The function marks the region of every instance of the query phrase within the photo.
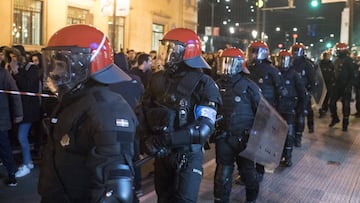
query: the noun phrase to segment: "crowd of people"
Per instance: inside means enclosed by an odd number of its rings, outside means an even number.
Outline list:
[[[288,129],[279,166],[291,168],[293,147],[300,147],[306,124],[310,134],[315,132],[313,102],[320,106],[319,117],[323,119],[330,110],[331,118],[330,128],[341,121],[337,110],[337,101],[342,100],[342,131],[348,130],[352,94],[356,95],[356,117],[360,117],[360,88],[359,60],[356,53],[351,53],[347,43],[337,43],[332,52],[324,51],[319,62],[312,62],[307,56],[304,43],[296,43],[288,49],[272,55],[266,42],[260,41],[251,42],[246,50],[228,46],[216,53],[203,53],[198,35],[189,29],[175,28],[166,33],[161,41],[159,51],[137,52],[131,49],[114,53],[105,34],[92,26],[84,25],[71,25],[57,31],[41,51],[27,52],[22,45],[2,46],[0,50],[0,110],[0,150],[1,160],[8,172],[8,186],[17,186],[17,179],[28,175],[34,167],[31,150],[41,155],[40,173],[38,190],[43,202],[138,202],[142,194],[141,181],[141,165],[137,164],[144,154],[154,157],[154,184],[159,203],[178,202],[196,202],[203,173],[204,148],[214,142],[216,163],[214,182],[214,202],[229,203],[235,166],[239,175],[236,182],[244,184],[248,203],[256,202],[265,170],[264,166],[247,157],[239,155],[247,146],[259,104],[264,98],[286,122]],[[14,135],[20,146],[22,155],[20,163],[15,162],[12,152]],[[33,150],[29,142],[29,135],[35,136]],[[316,95],[321,95],[321,99],[312,99]]]

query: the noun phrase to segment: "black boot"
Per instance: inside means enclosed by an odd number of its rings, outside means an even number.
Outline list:
[[[308,132],[310,133],[314,133],[314,121],[312,120],[313,121],[308,121]]]
[[[347,132],[348,130],[349,119],[347,118],[343,118],[343,124],[342,131]]]
[[[297,132],[295,133],[294,146],[297,147],[301,147],[302,135],[302,133],[301,132]]]
[[[220,203],[220,202],[224,203],[228,203],[232,186],[232,176],[234,167],[231,165],[224,165],[218,164],[216,167],[215,173],[214,184],[214,202],[216,203]]]
[[[330,122],[329,127],[332,127],[336,124],[340,122],[339,118],[337,117],[333,117],[331,123]]]
[[[285,151],[284,158],[284,166],[288,167],[292,166],[292,160],[291,162],[292,152],[292,147],[286,147],[284,151]]]

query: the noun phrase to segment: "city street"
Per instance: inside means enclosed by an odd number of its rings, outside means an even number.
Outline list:
[[[278,167],[275,171],[266,173],[261,184],[260,195],[257,202],[262,203],[333,203],[360,203],[360,197],[360,118],[350,117],[349,132],[342,132],[341,126],[341,122],[332,128],[327,127],[330,122],[330,117],[329,112],[325,118],[319,119],[317,111],[315,111],[315,132],[309,135],[306,128],[303,140],[303,144],[301,148],[295,148],[293,152],[293,166],[289,168]],[[6,178],[6,174],[4,166],[0,166],[0,178],[3,180],[0,185],[0,202],[7,203],[32,203],[39,202],[40,198],[37,192],[37,184],[39,172],[39,162],[37,160],[35,168],[30,175],[18,179],[18,187],[7,187],[4,183]],[[213,202],[213,179],[215,167],[214,151],[212,146],[212,150],[206,152],[206,159],[203,166],[205,171],[199,196],[199,203],[208,203]],[[153,185],[151,173],[151,162],[144,165],[143,172],[143,195],[140,200],[141,203],[156,203],[156,195],[153,189]],[[245,202],[245,195],[244,186],[234,184],[230,202],[239,203]],[[352,102],[352,114],[356,111]]]

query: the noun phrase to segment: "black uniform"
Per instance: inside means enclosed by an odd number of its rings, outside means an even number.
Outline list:
[[[219,109],[218,113],[224,117],[218,124],[215,140],[216,148],[216,167],[214,185],[214,192],[215,202],[229,202],[229,198],[232,186],[232,176],[234,168],[234,163],[237,158],[239,162],[240,172],[242,179],[246,186],[246,195],[247,201],[256,201],[259,191],[259,182],[257,176],[258,176],[253,162],[238,155],[246,146],[246,135],[244,136],[252,127],[257,107],[261,97],[261,91],[259,87],[244,74],[240,73],[230,78],[219,79],[218,83],[223,102],[223,104]]]
[[[343,131],[347,131],[348,123],[349,125],[350,106],[352,86],[354,77],[354,67],[355,65],[350,57],[346,55],[339,55],[334,62],[335,77],[335,81],[332,87],[332,95],[330,101],[330,109],[332,120],[329,126],[331,127],[335,125],[336,123],[340,121],[338,117],[336,102],[341,98],[342,105],[343,121]]]
[[[79,90],[74,94],[70,93],[64,96],[56,109],[50,119],[49,138],[44,152],[39,181],[39,192],[42,197],[42,202],[75,202],[132,202],[132,187],[133,171],[132,162],[134,138],[137,124],[137,119],[134,113],[122,96],[111,91],[104,85],[90,80]]]
[[[332,61],[328,59],[324,59],[319,62],[319,66],[321,70],[325,83],[327,90],[327,92],[321,108],[319,113],[321,118],[328,110],[331,92],[332,90],[332,84],[333,84],[335,79],[334,70],[334,65]]]
[[[260,60],[262,61],[257,60],[254,64],[251,64],[248,68],[250,72],[249,78],[257,84],[260,88],[265,99],[276,109],[279,101],[281,97],[287,94],[287,90],[283,87],[281,78],[281,74],[279,70],[272,66],[270,61],[266,60]],[[260,174],[260,181],[265,171],[263,166],[257,164],[257,169]]]
[[[149,137],[163,143],[156,149],[155,170],[155,187],[159,203],[165,203],[196,202],[203,173],[202,163],[203,161],[203,146],[209,137],[214,131],[214,126],[217,106],[222,103],[218,88],[213,80],[198,69],[188,67],[183,61],[175,72],[170,69],[154,73],[145,92],[142,108],[143,107],[144,115],[148,130],[147,131]]]
[[[295,127],[295,141],[294,145],[299,148],[301,145],[302,134],[304,130],[305,126],[305,116],[307,116],[307,122],[308,128],[310,133],[312,133],[314,129],[314,117],[312,108],[311,103],[311,93],[312,89],[315,84],[315,68],[313,62],[311,62],[308,58],[304,56],[300,56],[300,57],[295,58],[293,62],[293,67],[295,71],[299,74],[302,82],[307,92],[307,109],[306,107],[307,112],[306,113],[301,110],[303,109],[298,109],[297,111]]]
[[[291,68],[287,69],[281,69],[281,76],[284,86],[287,90],[288,94],[281,99],[278,105],[278,111],[286,121],[288,125],[288,132],[282,156],[283,160],[282,163],[286,166],[291,166],[292,164],[291,159],[294,142],[295,136],[295,127],[294,129],[296,110],[301,109],[302,111],[306,110],[307,101],[307,97],[305,88],[299,76],[296,71]]]
[[[249,78],[255,82],[261,89],[262,93],[265,98],[270,104],[276,108],[281,96],[287,94],[287,90],[283,87],[281,78],[281,74],[279,70],[272,66],[270,62],[266,60],[263,60],[262,63],[257,63],[249,66],[248,69],[250,70],[250,74]]]

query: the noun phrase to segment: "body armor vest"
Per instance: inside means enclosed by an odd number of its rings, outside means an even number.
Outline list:
[[[175,119],[173,126],[175,130],[194,120],[194,115],[193,113],[195,101],[197,98],[196,94],[193,94],[200,80],[204,73],[193,71],[195,72],[187,72],[181,77],[177,77],[169,78],[166,82],[167,87],[165,88],[166,90],[162,96],[161,100],[163,105],[175,111]]]
[[[253,102],[250,95],[248,91],[249,85],[247,80],[239,78],[235,81],[231,81],[221,80],[219,83],[220,89],[220,93],[222,97],[223,101],[223,105],[219,109],[218,113],[224,116],[224,119],[219,122],[219,129],[229,132],[234,135],[242,133],[246,129],[248,129],[252,127],[253,120],[254,116],[254,111]]]

